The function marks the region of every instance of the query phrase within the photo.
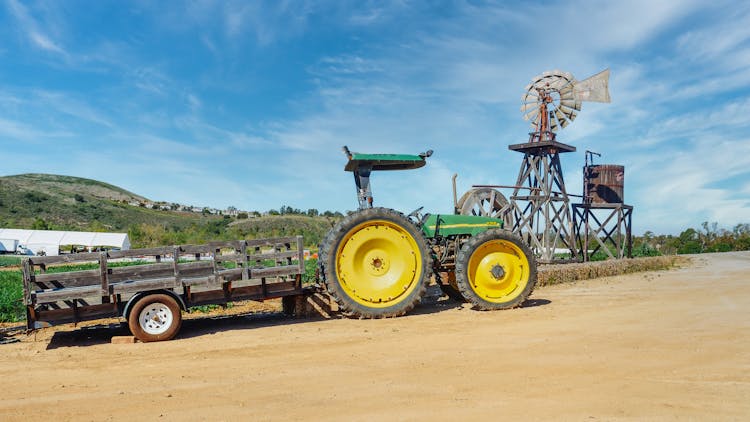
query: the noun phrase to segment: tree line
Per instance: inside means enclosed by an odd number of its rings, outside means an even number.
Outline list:
[[[720,228],[717,222],[706,222],[701,223],[700,228],[688,228],[676,236],[672,235],[657,235],[650,231],[645,232],[643,236],[634,237],[634,255],[646,256],[655,255],[688,254],[694,254],[712,252],[722,252],[750,250],[750,224],[740,223],[729,229]]]

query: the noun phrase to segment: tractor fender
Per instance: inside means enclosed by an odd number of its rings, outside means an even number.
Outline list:
[[[127,320],[130,312],[133,306],[141,299],[147,296],[154,294],[165,294],[170,296],[176,300],[180,307],[183,311],[187,311],[187,307],[182,297],[174,292],[170,290],[159,289],[161,290],[153,290],[149,291],[139,292],[132,296],[128,301],[123,310],[122,316]]]

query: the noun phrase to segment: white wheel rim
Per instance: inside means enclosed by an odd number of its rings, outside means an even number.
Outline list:
[[[162,303],[157,302],[148,305],[140,312],[139,319],[140,327],[147,333],[153,335],[159,335],[165,333],[171,326],[173,322],[173,314],[170,308],[166,305]]]

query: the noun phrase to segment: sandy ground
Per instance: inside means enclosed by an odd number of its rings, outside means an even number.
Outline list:
[[[691,268],[608,278],[538,289],[528,307],[502,312],[478,312],[448,301],[422,305],[414,315],[390,320],[298,320],[278,316],[244,317],[187,321],[178,339],[164,343],[109,344],[111,336],[126,334],[115,327],[43,330],[19,343],[0,345],[0,378],[5,389],[0,395],[1,420],[178,420],[607,420],[630,419],[667,420],[748,420],[750,416],[750,253],[699,255]]]

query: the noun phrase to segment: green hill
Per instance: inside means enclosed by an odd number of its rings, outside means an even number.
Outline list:
[[[90,231],[129,232],[132,247],[145,247],[176,244],[201,243],[214,240],[267,237],[303,234],[307,245],[316,245],[331,225],[325,217],[290,216],[286,215],[252,218],[239,220],[225,216],[167,210],[150,209],[145,206],[132,204],[154,203],[143,197],[113,185],[89,179],[66,176],[42,174],[23,174],[12,176],[0,177],[0,227]]]
[[[229,225],[229,229],[240,234],[240,237],[251,238],[286,236],[300,235],[304,236],[306,245],[318,245],[328,231],[338,219],[336,218],[316,217],[312,217],[300,215],[281,215],[279,216],[267,216],[235,221]]]
[[[147,209],[139,206],[128,205],[129,202],[142,203],[147,199],[115,186],[93,180],[74,177],[40,174],[24,174],[15,176],[0,177],[0,226],[16,228],[46,228],[64,230],[81,230],[122,232],[137,224],[164,224],[171,226],[184,227],[202,219],[191,215]]]

